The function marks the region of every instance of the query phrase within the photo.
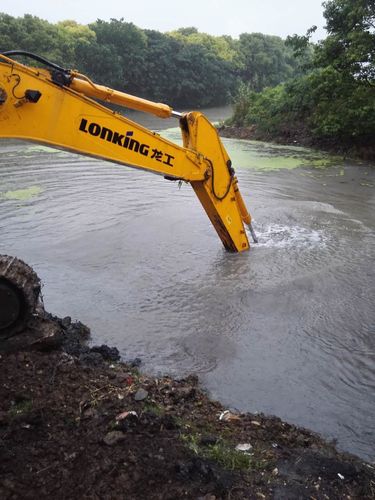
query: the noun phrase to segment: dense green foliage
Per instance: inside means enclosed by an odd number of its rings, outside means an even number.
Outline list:
[[[349,146],[374,146],[375,140],[375,5],[373,0],[331,0],[324,3],[328,37],[314,47],[313,57],[310,63],[304,66],[310,66],[308,73],[290,80],[274,88],[268,88],[258,94],[250,86],[242,85],[235,100],[235,112],[231,123],[241,126],[255,125],[260,135],[284,138],[290,137],[295,138],[302,135],[311,137],[321,142],[345,143]],[[309,36],[314,29],[313,27],[306,37],[295,36],[288,39],[289,45],[293,47],[295,55],[300,58],[306,57],[306,51],[310,51]]]
[[[291,52],[285,50],[285,43],[278,37],[265,35],[258,32],[253,34],[241,34],[239,38],[239,48],[238,55],[241,80],[247,82],[247,85],[254,90],[259,91],[268,86],[273,86],[288,79],[293,75],[296,64]]]
[[[219,105],[228,102],[236,91],[240,82],[246,81],[250,87],[258,91],[286,80],[299,72],[299,63],[292,56],[292,51],[281,38],[258,34],[242,34],[238,41],[228,36],[213,36],[198,32],[196,28],[183,28],[170,33],[162,33],[150,30],[143,30],[123,20],[99,21],[87,26],[80,25],[73,21],[66,21],[54,24],[30,15],[19,18],[0,13],[0,51],[23,49],[39,54],[66,67],[73,67],[86,74],[99,83],[151,99],[182,106],[200,106]]]
[[[324,42],[318,45],[316,53],[316,64],[322,66],[331,65],[338,71],[354,77],[359,80],[375,81],[375,0],[333,0],[325,2],[325,14],[329,36]]]

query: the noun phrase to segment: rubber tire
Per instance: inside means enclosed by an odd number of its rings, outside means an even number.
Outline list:
[[[0,329],[0,339],[6,339],[22,331],[26,327],[28,322],[34,315],[39,301],[41,289],[40,279],[31,267],[21,260],[17,258],[5,255],[0,255],[0,279],[11,286],[16,292],[19,298],[20,304],[20,313],[13,323],[4,328]]]

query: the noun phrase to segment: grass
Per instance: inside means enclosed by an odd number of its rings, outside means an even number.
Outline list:
[[[193,452],[197,456],[214,461],[219,464],[224,468],[230,470],[239,470],[246,471],[246,470],[263,468],[265,464],[261,461],[256,459],[252,454],[236,450],[230,442],[220,438],[218,440],[215,444],[205,446],[200,444],[200,439],[199,435],[193,434],[184,434],[180,437],[189,450]]]
[[[142,413],[150,413],[156,416],[160,417],[164,415],[165,413],[165,409],[161,406],[155,403],[149,402],[145,402],[147,403],[144,403],[142,411],[144,412]]]
[[[21,401],[16,403],[10,408],[8,413],[12,418],[29,413],[32,409],[33,405],[31,400],[23,400]]]

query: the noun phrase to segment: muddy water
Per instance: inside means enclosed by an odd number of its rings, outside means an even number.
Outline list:
[[[232,140],[224,140],[237,171],[242,192],[252,211],[260,242],[244,255],[230,255],[225,252],[189,186],[168,182],[154,175],[21,142],[0,142],[0,252],[17,255],[33,265],[44,281],[45,304],[48,310],[81,319],[92,327],[94,342],[117,344],[126,358],[141,356],[146,370],[180,375],[197,371],[208,391],[228,405],[240,409],[274,414],[338,440],[339,447],[375,461],[375,321],[374,216],[375,166],[316,153],[303,149]],[[163,134],[171,138],[179,138],[174,122]],[[221,110],[210,116],[219,119]]]

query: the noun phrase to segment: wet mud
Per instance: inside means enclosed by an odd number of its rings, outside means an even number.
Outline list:
[[[230,411],[201,391],[196,375],[177,380],[167,376],[158,378],[147,376],[135,367],[140,361],[121,362],[118,350],[104,345],[91,347],[88,343],[90,331],[86,326],[67,317],[62,319],[45,313],[34,318],[32,328],[40,331],[38,342],[31,343],[26,347],[3,351],[0,358],[0,493],[2,499],[34,498],[169,499],[184,498],[213,500],[218,499],[375,499],[375,468],[351,455],[338,453],[334,446],[309,431],[288,424],[275,417]]]

